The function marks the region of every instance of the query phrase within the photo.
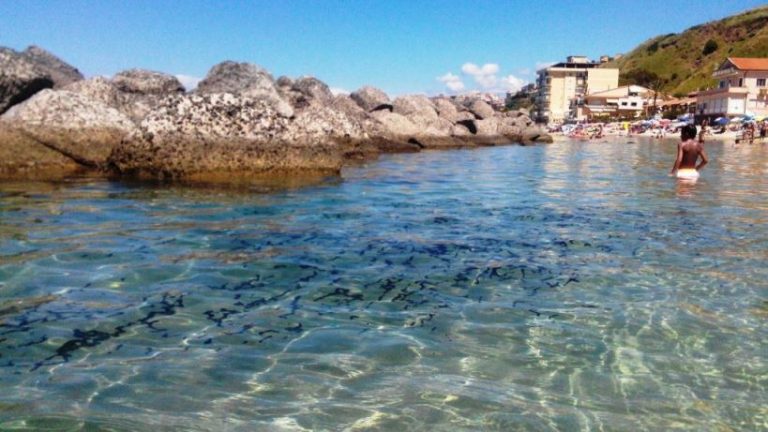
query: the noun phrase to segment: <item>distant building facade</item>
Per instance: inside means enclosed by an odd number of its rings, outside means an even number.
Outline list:
[[[539,90],[536,99],[536,107],[534,115],[537,121],[547,123],[564,121],[577,115],[577,107],[582,103],[585,95],[618,87],[619,70],[614,68],[599,68],[600,62],[592,62],[585,56],[569,56],[566,62],[559,63],[537,71],[538,78],[536,83]]]
[[[640,117],[652,102],[653,92],[645,87],[634,85],[630,85],[611,89],[589,93],[588,95],[584,96],[584,103],[577,109],[577,118],[590,120],[624,118],[633,118]]]
[[[718,88],[699,92],[696,96],[696,114],[702,118],[723,116],[724,117],[748,114],[759,115],[768,115],[768,58],[740,58],[730,57],[713,74],[714,78],[718,80]]]

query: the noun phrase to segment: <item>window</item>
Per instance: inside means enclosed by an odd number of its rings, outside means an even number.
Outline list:
[[[627,106],[627,102],[621,102],[621,106]]]
[[[744,79],[740,78],[738,83],[738,87],[742,87],[743,85],[743,80]]]
[[[638,106],[637,105],[637,102],[631,102],[631,106],[634,107]]]
[[[719,83],[719,88],[721,89],[726,87],[726,82],[725,80],[721,80]]]
[[[764,78],[758,78],[757,81],[757,87],[765,87],[766,85],[766,79]]]

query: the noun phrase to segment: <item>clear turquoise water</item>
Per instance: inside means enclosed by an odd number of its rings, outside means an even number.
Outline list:
[[[673,159],[673,145],[656,142],[562,143],[539,147],[507,147],[389,156],[367,166],[346,169],[342,181],[271,193],[131,185],[89,180],[55,183],[4,183],[0,192],[0,430],[342,430],[719,431],[768,429],[768,229],[768,146],[708,145],[712,162],[695,185],[666,176]]]

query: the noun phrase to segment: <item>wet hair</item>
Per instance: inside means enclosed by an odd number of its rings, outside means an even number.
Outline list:
[[[687,124],[681,128],[681,139],[684,141],[691,139],[695,139],[697,135],[697,131],[696,127],[692,124]]]

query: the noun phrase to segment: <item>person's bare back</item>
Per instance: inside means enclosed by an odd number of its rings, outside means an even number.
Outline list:
[[[697,177],[699,172],[708,162],[708,158],[701,142],[696,141],[696,128],[692,125],[686,125],[681,131],[681,141],[678,145],[677,156],[673,167],[670,174],[680,177]],[[698,158],[701,157],[701,162],[697,165]]]

